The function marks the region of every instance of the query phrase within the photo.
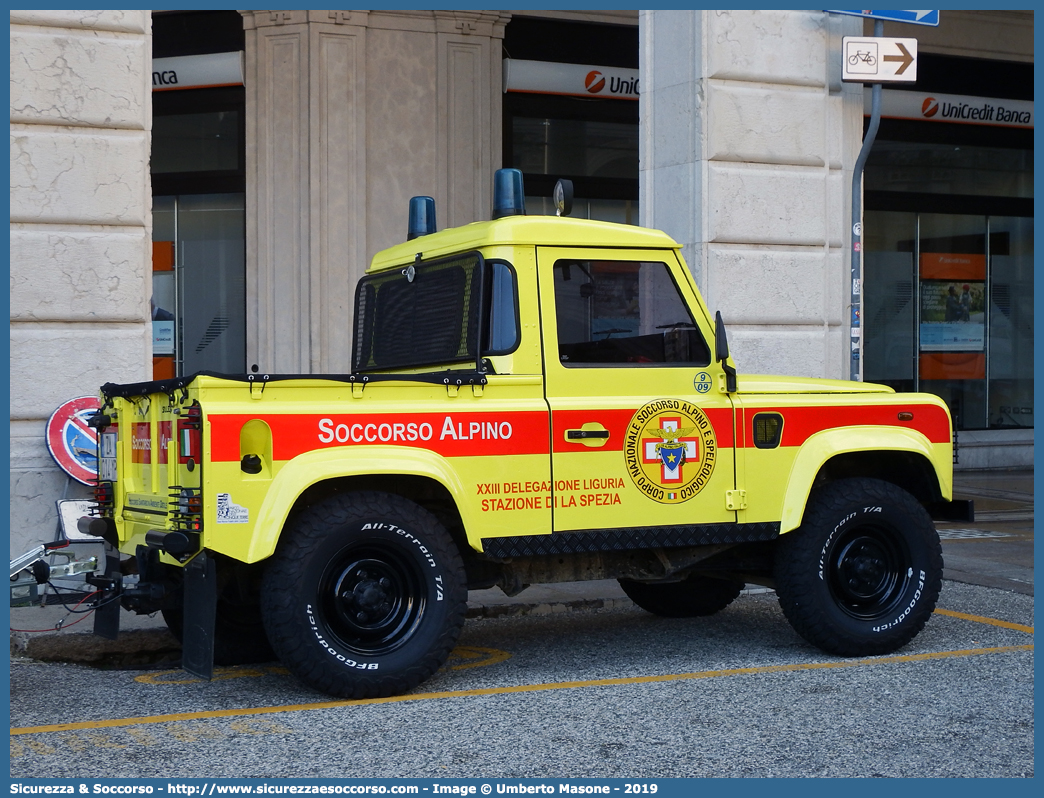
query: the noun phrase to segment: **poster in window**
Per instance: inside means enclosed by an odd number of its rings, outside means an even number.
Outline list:
[[[985,344],[985,282],[972,280],[932,280],[921,280],[921,298],[920,349],[927,352],[964,351],[983,351]]]
[[[174,328],[175,322],[172,320],[152,320],[153,355],[174,355]]]

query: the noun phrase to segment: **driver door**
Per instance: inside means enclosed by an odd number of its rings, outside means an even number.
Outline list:
[[[734,488],[734,411],[729,395],[717,391],[719,365],[712,362],[713,325],[705,317],[674,250],[606,250],[541,247],[538,252],[546,395],[552,418],[553,531],[558,532],[623,530],[641,536],[639,545],[655,545],[653,538],[703,525],[714,526],[736,522],[736,513],[727,508],[726,492]]]

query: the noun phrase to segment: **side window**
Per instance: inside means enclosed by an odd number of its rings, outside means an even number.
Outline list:
[[[483,354],[506,354],[514,351],[519,342],[519,320],[516,279],[514,271],[506,262],[492,261],[487,263],[491,269],[488,332],[488,336]]]
[[[682,298],[667,266],[659,262],[560,260],[554,265],[554,285],[560,360],[565,366],[670,364],[704,366],[710,364],[710,351]]]

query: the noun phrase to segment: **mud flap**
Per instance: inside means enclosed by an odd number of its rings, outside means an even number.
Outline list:
[[[101,603],[94,612],[94,634],[105,639],[116,640],[119,634],[121,605],[120,596],[122,591],[119,552],[110,547],[106,547],[104,578],[102,582],[111,581],[111,591],[103,588],[100,599]]]
[[[217,583],[216,562],[203,551],[184,567],[184,616],[182,668],[191,674],[209,680],[213,675],[215,625],[218,592]]]

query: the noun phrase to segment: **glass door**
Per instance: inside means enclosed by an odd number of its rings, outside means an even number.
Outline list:
[[[245,373],[245,226],[244,193],[192,194],[156,197],[154,201],[154,260],[152,310],[153,322],[154,373],[156,379],[205,371]]]
[[[1033,427],[1034,336],[1033,326],[1033,219],[1017,217],[989,217],[989,316],[987,369],[988,379],[988,421],[991,428]]]

